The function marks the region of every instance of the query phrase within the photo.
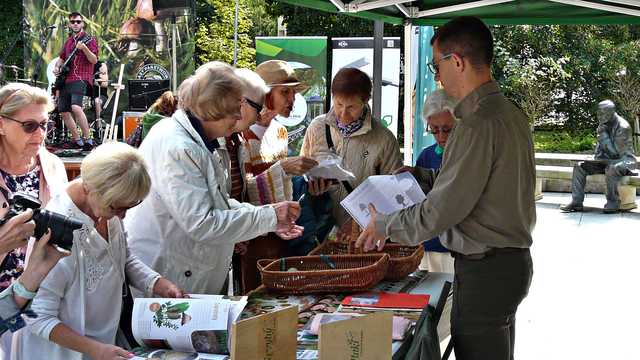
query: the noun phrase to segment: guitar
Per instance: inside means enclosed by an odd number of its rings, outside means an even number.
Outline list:
[[[60,70],[56,78],[54,83],[53,90],[60,90],[64,87],[66,78],[70,72],[69,65],[73,60],[75,56],[79,49],[76,46],[71,53],[64,62],[60,68]],[[77,42],[79,43],[86,44],[93,38],[87,35]]]

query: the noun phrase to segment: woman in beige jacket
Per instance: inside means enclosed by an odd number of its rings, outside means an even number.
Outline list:
[[[374,175],[390,174],[402,165],[398,141],[391,132],[377,119],[373,118],[368,104],[372,86],[370,78],[363,72],[354,68],[342,68],[334,77],[331,88],[333,105],[327,114],[319,116],[311,122],[306,132],[301,151],[301,156],[314,157],[319,154],[334,151],[342,157],[342,166],[355,174],[356,179],[347,184],[339,182],[331,185],[329,179],[315,179],[309,182],[309,192],[314,196],[329,190],[334,204],[334,216],[341,230],[337,236],[341,237],[350,235],[351,218],[339,204],[348,194],[368,177]]]

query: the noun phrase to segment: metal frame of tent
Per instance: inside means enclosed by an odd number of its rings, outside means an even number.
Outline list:
[[[473,1],[453,0],[353,0],[347,3],[340,0],[280,0],[291,5],[307,7],[324,11],[366,18],[374,21],[374,61],[373,115],[379,118],[381,89],[383,23],[389,23],[404,26],[404,79],[411,79],[413,71],[412,56],[412,26],[440,25],[457,16],[473,15],[479,17],[488,25],[555,24],[640,24],[640,1],[634,0],[477,0]],[[412,112],[412,81],[404,81],[404,164],[412,164],[412,147],[414,126]]]

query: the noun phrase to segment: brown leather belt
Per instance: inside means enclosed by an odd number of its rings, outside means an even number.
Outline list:
[[[529,251],[529,248],[519,248],[507,247],[505,248],[490,248],[487,252],[481,253],[471,254],[467,255],[451,251],[451,256],[457,259],[470,260],[479,260],[490,257],[500,254],[522,252]]]

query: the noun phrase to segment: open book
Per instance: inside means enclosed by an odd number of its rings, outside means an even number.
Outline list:
[[[377,212],[387,215],[394,212],[414,205],[423,201],[426,197],[419,185],[411,173],[405,172],[395,175],[384,175],[370,176],[345,198],[340,203],[350,215],[356,220],[360,227],[365,228],[370,220],[370,216],[368,206],[371,202],[376,208]]]
[[[189,299],[153,298],[137,298],[134,302],[132,318],[132,330],[134,339],[145,348],[134,351],[136,360],[147,359],[202,360],[222,360],[229,359],[231,326],[235,322],[247,303],[247,297],[241,297],[231,298],[220,295],[205,295],[193,294]]]

